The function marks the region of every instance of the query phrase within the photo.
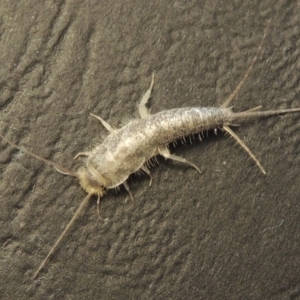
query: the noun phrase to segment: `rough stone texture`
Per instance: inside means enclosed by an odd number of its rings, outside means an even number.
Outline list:
[[[0,294],[3,299],[300,299],[300,206],[299,202],[300,184],[300,115],[264,119],[246,124],[235,130],[261,161],[268,173],[265,177],[241,148],[221,135],[187,146],[180,146],[171,150],[198,164],[205,171],[201,178],[193,168],[159,159],[160,165],[152,170],[154,178],[153,186],[149,189],[147,176],[134,176],[130,185],[136,201],[133,205],[124,190],[106,196],[102,202],[102,214],[106,219],[103,223],[98,220],[94,198],[65,238],[46,267],[34,282],[31,277],[86,194],[74,179],[61,175],[48,166],[0,141]],[[266,109],[296,107],[300,105],[300,16],[299,1],[277,0],[235,1],[230,0],[190,1],[32,1],[0,0],[0,132],[27,149],[67,167],[79,167],[71,158],[79,151],[86,150],[106,132],[97,121],[88,116],[92,111],[116,125],[125,116],[134,114],[137,103],[148,87],[154,70],[157,78],[152,97],[152,111],[195,105],[219,105],[234,90],[255,54],[268,19],[273,19],[262,53],[250,77],[233,103],[238,111],[261,105]]]

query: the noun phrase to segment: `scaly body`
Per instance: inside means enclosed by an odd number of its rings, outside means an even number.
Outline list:
[[[106,181],[106,188],[113,188],[125,182],[129,176],[142,168],[146,168],[145,163],[158,154],[170,143],[177,139],[193,134],[198,133],[227,124],[228,120],[232,114],[230,109],[224,108],[215,108],[189,107],[163,111],[153,115],[150,115],[146,118],[133,120],[119,129],[113,131],[106,137],[102,143],[94,148],[88,155],[87,162],[87,166],[91,165],[103,176]]]
[[[141,169],[150,175],[149,171],[146,164],[150,159],[159,154],[167,158],[186,163],[194,167],[200,172],[200,170],[192,163],[181,157],[171,154],[167,147],[171,142],[184,137],[205,131],[218,128],[223,128],[233,135],[228,126],[233,123],[239,122],[246,119],[287,113],[296,112],[300,109],[277,110],[273,111],[255,112],[251,111],[234,113],[231,108],[203,107],[189,107],[168,110],[157,113],[153,115],[147,114],[141,114],[142,118],[133,120],[119,129],[107,128],[111,131],[101,144],[97,145],[92,151],[78,154],[88,156],[85,169],[88,173],[88,180],[92,181],[85,184],[85,175],[83,181],[79,175],[83,187],[90,193],[99,194],[98,188],[112,189],[124,183],[125,188],[129,191],[126,181],[130,175]],[[264,174],[265,172],[258,161],[243,142],[238,140],[249,153],[261,169]],[[100,182],[94,184],[97,180],[96,172],[101,177]],[[92,115],[102,122],[108,124],[99,117]],[[94,186],[94,191],[88,188]]]
[[[167,147],[170,142],[183,137],[211,129],[221,128],[232,136],[247,152],[265,175],[266,171],[249,149],[228,126],[252,118],[296,112],[300,112],[300,108],[266,111],[261,112],[257,111],[259,107],[243,112],[234,113],[228,106],[241,88],[256,61],[266,35],[265,32],[253,61],[238,86],[220,107],[195,107],[172,109],[152,115],[146,106],[154,84],[154,75],[149,89],[143,97],[139,106],[140,119],[134,119],[119,129],[114,129],[105,121],[98,116],[92,115],[102,123],[110,133],[101,144],[97,145],[92,151],[78,153],[75,157],[83,156],[87,157],[85,166],[80,167],[77,172],[71,171],[18,146],[0,134],[1,138],[13,146],[46,163],[53,166],[61,173],[78,178],[81,185],[88,194],[54,245],[33,276],[35,279],[43,267],[90,198],[94,195],[98,196],[97,206],[99,211],[99,205],[100,199],[107,189],[111,189],[123,184],[133,199],[126,181],[131,174],[139,170],[146,172],[150,177],[150,185],[152,181],[150,172],[146,163],[153,157],[159,154],[168,159],[189,164],[200,172],[197,166],[183,158],[170,153]]]

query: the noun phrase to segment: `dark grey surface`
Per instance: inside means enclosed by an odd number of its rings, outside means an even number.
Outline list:
[[[101,209],[106,220],[103,224],[97,218],[95,198],[63,241],[46,267],[34,282],[31,277],[85,196],[77,181],[56,172],[51,168],[0,142],[0,204],[0,293],[4,299],[300,299],[300,258],[299,254],[300,128],[299,115],[276,117],[246,124],[235,130],[254,152],[269,174],[264,176],[238,145],[220,135],[192,145],[178,147],[175,152],[198,164],[205,171],[201,177],[191,168],[162,160],[160,165],[153,169],[153,186],[149,189],[147,176],[134,177],[130,185],[136,201],[133,205],[124,190],[103,197]],[[267,109],[299,107],[300,29],[299,25],[300,11],[298,1],[133,1],[21,1],[1,1],[0,7],[0,131],[15,142],[40,155],[68,167],[76,167],[71,158],[78,152],[89,149],[95,140],[105,134],[105,129],[88,115],[92,112],[116,125],[126,115],[134,115],[138,101],[149,86],[152,72],[156,70],[156,80],[152,100],[152,112],[177,107],[219,105],[234,90],[254,56],[268,19],[273,20],[261,54],[250,77],[233,103],[238,111],[261,105]]]

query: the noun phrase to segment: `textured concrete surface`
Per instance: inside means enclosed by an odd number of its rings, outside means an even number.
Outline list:
[[[31,277],[83,199],[85,194],[74,179],[61,175],[51,168],[0,141],[0,292],[2,299],[184,299],[300,299],[300,201],[300,115],[264,119],[245,124],[235,130],[254,152],[269,174],[264,176],[239,146],[221,134],[187,146],[181,146],[171,150],[198,164],[205,171],[201,177],[191,168],[160,159],[160,164],[152,170],[154,178],[153,186],[149,189],[147,176],[134,176],[129,183],[136,200],[133,205],[124,190],[104,196],[101,207],[105,222],[98,221],[94,198],[63,241],[48,264],[34,282]],[[154,69],[157,79],[152,98],[152,112],[176,107],[219,105],[234,90],[255,54],[268,18],[273,19],[263,50],[250,77],[233,103],[238,111],[261,105],[266,109],[300,107],[300,10],[299,1],[281,0],[234,1],[230,0],[190,1],[21,1],[1,0],[0,5],[0,131],[19,145],[67,167],[77,168],[80,162],[73,162],[72,157],[79,151],[87,150],[106,132],[98,122],[88,116],[92,112],[117,125],[124,116],[134,115],[138,101],[149,85]]]

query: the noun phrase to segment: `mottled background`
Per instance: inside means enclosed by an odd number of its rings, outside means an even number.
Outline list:
[[[300,115],[264,119],[245,124],[235,130],[254,152],[269,174],[264,176],[241,148],[221,134],[190,145],[177,147],[171,150],[198,164],[205,171],[201,177],[192,168],[162,159],[152,171],[154,177],[153,186],[149,189],[147,176],[134,177],[129,182],[136,201],[131,203],[125,190],[104,196],[101,207],[105,222],[100,222],[96,212],[96,202],[94,198],[63,241],[48,264],[34,282],[31,277],[85,196],[77,181],[58,173],[48,166],[0,141],[0,293],[2,299],[122,299],[205,299],[300,299],[300,198]],[[134,116],[139,99],[149,86],[152,72],[157,71],[152,100],[152,112],[178,107],[193,106],[218,106],[234,90],[254,56],[269,18],[272,22],[261,54],[249,78],[233,103],[238,111],[261,105],[267,109],[300,107],[300,2],[288,0],[222,1],[139,1],[135,0],[115,1],[22,1],[0,0],[0,132],[21,146],[67,167],[78,167],[71,159],[77,152],[90,149],[94,142],[106,133],[98,121],[88,116],[92,112],[117,125],[124,116]]]

